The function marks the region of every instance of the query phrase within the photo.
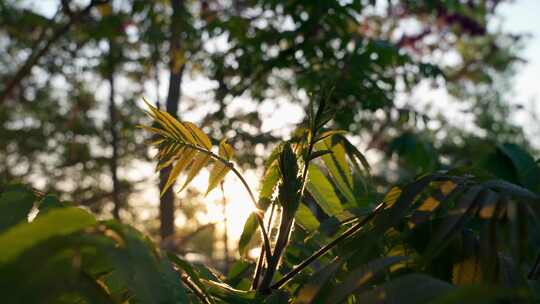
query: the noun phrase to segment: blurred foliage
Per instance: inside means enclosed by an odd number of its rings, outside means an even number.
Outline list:
[[[227,137],[239,167],[255,169],[261,176],[257,207],[280,218],[273,189],[283,186],[278,164],[284,130],[263,130],[262,106],[270,104],[273,109],[298,104],[304,106],[322,95],[335,114],[326,126],[344,131],[316,130],[326,136],[310,149],[305,149],[306,129],[292,130],[289,142],[301,164],[312,161],[300,204],[295,208],[293,232],[281,241],[289,244],[277,258],[275,281],[323,245],[369,214],[385,193],[404,189],[429,172],[446,172],[422,187],[419,195],[405,201],[402,209],[382,213],[400,214],[387,227],[376,221],[367,225],[369,234],[348,239],[302,272],[287,287],[272,292],[267,300],[279,303],[292,295],[305,304],[313,300],[359,302],[386,294],[391,302],[397,291],[412,288],[410,281],[433,288],[435,294],[451,290],[453,284],[487,279],[474,273],[455,280],[451,278],[474,264],[481,253],[482,267],[500,287],[523,275],[523,269],[531,267],[531,251],[515,260],[517,250],[524,242],[507,231],[534,230],[536,208],[514,202],[538,192],[538,148],[513,118],[518,114],[531,115],[533,124],[540,121],[514,97],[511,80],[523,61],[520,57],[524,35],[507,33],[496,27],[501,4],[512,1],[409,1],[363,0],[341,1],[208,0],[182,1],[178,33],[171,33],[171,1],[113,0],[64,1],[48,2],[2,0],[0,6],[0,183],[21,182],[85,207],[103,219],[111,214],[113,197],[111,163],[118,162],[118,188],[123,211],[121,218],[156,237],[156,220],[140,220],[141,209],[154,208],[139,195],[155,182],[149,175],[150,150],[146,141],[157,139],[134,127],[148,122],[139,107],[142,95],[154,101],[157,109],[164,109],[164,75],[166,71],[180,69],[185,75],[179,117],[192,116],[212,147]],[[36,288],[47,279],[47,267],[64,267],[67,280],[92,293],[119,301],[130,298],[145,302],[149,295],[136,295],[140,286],[115,275],[108,284],[103,276],[119,266],[109,260],[106,271],[69,267],[82,253],[70,249],[71,243],[88,249],[91,260],[101,260],[99,246],[114,247],[124,238],[144,239],[136,231],[100,221],[50,244],[51,260],[35,283]],[[249,276],[262,266],[245,259],[252,248],[259,246],[260,216],[252,214],[244,225],[237,260],[227,275],[217,277],[204,268],[189,270],[182,260],[170,259],[191,277],[187,287],[163,291],[164,298],[175,290],[195,301],[194,289],[209,295],[208,301],[256,301],[255,293],[221,288],[223,283],[245,291],[253,284]],[[182,254],[197,252],[215,258],[215,226],[200,227],[196,215],[204,211],[204,198],[189,188],[177,216],[184,224],[175,236],[161,241],[164,248]],[[526,281],[530,288],[511,295],[488,284],[453,290],[441,302],[458,302],[468,296],[510,299],[535,295],[535,281]],[[450,246],[453,259],[427,251],[419,246],[450,225],[453,238]],[[450,180],[461,191],[448,198],[444,209],[440,193],[434,196],[439,203],[432,217],[423,213],[435,205],[429,195]],[[210,160],[200,155],[199,169],[188,158],[177,173],[195,176]],[[483,239],[493,237],[493,226],[506,230],[489,249],[498,256],[486,256]],[[110,78],[115,80],[116,119],[108,114]],[[497,200],[501,217],[486,217],[477,211]],[[229,167],[216,163],[210,190],[218,185]],[[460,203],[477,206],[457,221],[452,212]],[[444,92],[444,99],[422,102],[416,97],[433,91]],[[181,51],[169,55],[169,42],[172,34],[180,35]],[[366,272],[358,265],[367,265],[381,272],[371,281],[361,281]],[[168,266],[151,270],[157,276],[175,279]],[[69,302],[91,295],[66,295],[61,283],[57,292]],[[203,91],[188,92],[187,84],[207,82]],[[121,236],[112,243],[104,233],[110,230]],[[10,271],[21,271],[22,264],[3,265]],[[355,294],[350,296],[352,281],[372,285],[354,287]],[[313,123],[313,113],[307,110],[303,122]],[[169,155],[173,163],[188,148]],[[360,241],[372,244],[361,250],[353,246]],[[376,160],[369,167],[362,151]],[[22,205],[34,204],[43,198],[35,196]],[[536,236],[523,235],[535,247]],[[409,227],[413,218],[425,224]],[[271,238],[278,233],[278,227],[268,231]],[[160,261],[165,256],[158,254],[151,257]],[[144,250],[157,251],[151,244]],[[12,225],[24,217],[14,217]]]
[[[459,166],[417,176],[413,181],[391,187],[385,192],[377,191],[370,180],[370,168],[363,154],[352,145],[343,132],[324,129],[335,111],[323,99],[316,110],[310,110],[307,123],[297,130],[306,136],[280,145],[267,159],[267,174],[262,180],[260,200],[256,203],[259,216],[269,209],[279,215],[280,222],[268,219],[268,231],[276,228],[277,234],[267,234],[274,241],[260,246],[272,245],[270,256],[261,255],[259,261],[241,259],[234,263],[227,274],[222,274],[204,265],[187,261],[179,255],[161,250],[146,237],[132,228],[114,221],[100,221],[84,210],[23,185],[9,185],[0,187],[0,287],[7,303],[79,302],[84,303],[428,303],[460,303],[478,301],[485,303],[533,303],[539,300],[540,240],[538,223],[540,196],[540,166],[523,148],[514,144],[498,144],[469,167]],[[192,150],[212,158],[218,167],[224,163],[240,178],[233,163],[223,157],[230,155],[223,146],[219,155],[213,153],[201,130],[193,125],[167,118],[165,112],[152,108],[152,118],[161,123],[160,128],[147,128],[158,135],[159,159],[163,160],[172,151],[177,162]],[[257,227],[264,232],[265,223],[257,223],[254,229],[247,224],[243,235],[253,236]],[[403,151],[410,138],[404,137],[394,150]],[[411,158],[412,164],[420,158]]]

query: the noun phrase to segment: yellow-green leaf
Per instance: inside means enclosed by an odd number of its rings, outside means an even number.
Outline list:
[[[187,166],[193,159],[193,158],[197,152],[198,151],[196,151],[192,149],[182,149],[183,152],[171,171],[169,175],[169,177],[165,185],[162,190],[161,195],[162,196],[174,183],[178,177],[179,175]]]
[[[153,106],[145,99],[144,100],[145,102],[149,108],[150,108],[151,112],[147,112],[154,120],[156,122],[162,126],[166,135],[163,136],[170,137],[174,137],[174,138],[182,140],[182,138],[181,134],[177,131],[176,131],[172,125],[168,120],[164,113],[168,114],[168,113],[161,111]],[[173,116],[168,115],[171,117]],[[154,131],[156,130],[151,130]]]
[[[196,144],[196,141],[190,131],[180,122],[169,113],[162,111],[158,111],[161,116],[160,118],[170,127],[174,132],[180,136],[180,138],[191,144]]]
[[[314,142],[317,142],[332,136],[338,134],[346,134],[347,132],[343,130],[330,130],[322,133],[315,138]]]
[[[183,122],[186,127],[191,133],[193,137],[196,141],[198,145],[210,150],[212,146],[211,142],[207,135],[194,124],[190,122]]]
[[[222,163],[222,162],[217,161],[210,172],[209,179],[208,187],[205,195],[209,193],[212,190],[219,185],[220,182],[224,179],[226,175],[230,170],[230,168]]]
[[[187,153],[186,149],[181,148],[176,155],[173,156],[168,158],[169,159],[161,159],[156,166],[155,171],[156,172],[157,172],[169,166],[175,161],[179,159],[183,154],[183,152]]]
[[[224,158],[228,160],[229,160],[233,157],[234,153],[234,151],[231,145],[227,143],[226,139],[224,139],[220,142],[219,147],[219,155]]]
[[[152,133],[155,133],[160,135],[166,138],[171,136],[170,135],[170,134],[165,131],[165,130],[153,127],[143,125],[139,125],[138,128],[141,128]]]
[[[181,191],[187,187],[188,185],[193,179],[207,163],[210,159],[209,155],[205,153],[199,152],[195,157],[185,182],[180,191]]]
[[[298,209],[296,212],[295,217],[296,221],[300,226],[309,231],[314,231],[318,229],[320,225],[319,221],[317,219],[305,204],[300,204]]]
[[[242,233],[240,237],[238,248],[240,255],[241,256],[245,256],[248,244],[250,243],[258,228],[257,216],[255,213],[251,213],[247,220],[246,219]]]
[[[472,256],[454,264],[452,270],[452,283],[459,285],[464,285],[478,283],[482,281],[482,276],[481,267],[476,257]]]
[[[395,203],[400,196],[402,191],[399,187],[396,186],[390,189],[390,190],[385,196],[383,200],[383,202],[386,206],[387,208],[390,207],[395,204]]]

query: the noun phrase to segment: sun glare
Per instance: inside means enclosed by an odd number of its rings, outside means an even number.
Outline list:
[[[204,223],[217,223],[222,224],[226,219],[227,225],[227,229],[230,248],[235,248],[242,232],[244,224],[248,217],[255,209],[246,190],[241,183],[233,174],[229,174],[226,178],[224,184],[224,188],[226,204],[225,217],[223,211],[223,194],[219,187],[213,190],[204,200],[206,203],[207,212],[201,216],[200,221]],[[202,191],[205,189],[208,176],[206,172],[194,181],[193,185]],[[249,171],[244,173],[244,177],[249,181],[257,180],[257,175],[253,172]],[[218,233],[221,235],[223,226],[218,224]],[[251,183],[252,190],[256,193],[256,183]]]

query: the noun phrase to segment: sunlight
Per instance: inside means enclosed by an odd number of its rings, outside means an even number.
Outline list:
[[[255,210],[247,192],[238,179],[233,174],[229,174],[226,178],[224,184],[224,190],[227,202],[226,211],[227,229],[230,248],[235,248],[242,232],[244,224],[251,212]],[[218,223],[222,224],[225,220],[223,213],[223,195],[219,187],[208,194],[204,201],[209,203],[206,206],[207,212],[198,219],[203,223]],[[208,177],[208,172],[202,172],[193,182],[192,186],[201,191],[206,189]],[[252,171],[247,171],[243,173],[247,181],[252,181],[257,180],[256,174]],[[218,238],[222,233],[223,225],[218,225]],[[255,194],[257,189],[253,182],[250,186]]]

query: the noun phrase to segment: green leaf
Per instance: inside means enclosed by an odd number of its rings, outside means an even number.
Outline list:
[[[118,234],[123,239],[123,244],[115,250],[108,250],[105,254],[113,267],[115,275],[119,278],[125,288],[127,288],[133,296],[134,300],[141,303],[178,303],[179,298],[185,297],[185,294],[180,283],[180,277],[174,271],[170,262],[160,255],[149,239],[143,236],[136,230],[128,226],[122,225],[114,221],[110,221],[102,224]]]
[[[319,150],[314,152],[310,155],[307,157],[306,161],[310,161],[317,158],[327,154],[333,153],[332,152],[331,150]]]
[[[272,290],[272,293],[265,299],[264,303],[267,304],[278,304],[289,303],[290,298],[291,298],[289,294],[285,291],[281,290]]]
[[[374,260],[358,268],[351,270],[349,270],[343,282],[334,287],[332,292],[327,300],[330,303],[340,303],[346,300],[348,296],[352,294],[366,284],[380,276],[382,272],[392,265],[406,261],[409,257],[394,256],[386,257]]]
[[[259,201],[264,200],[270,200],[274,192],[276,186],[279,181],[280,176],[277,164],[274,164],[269,167],[260,183],[259,188]]]
[[[304,204],[300,204],[300,205],[296,213],[295,218],[296,222],[303,228],[311,232],[316,230],[318,229],[320,224],[316,217],[313,214],[309,208]]]
[[[334,216],[339,216],[343,212],[343,208],[339,199],[337,195],[334,190],[333,186],[324,174],[318,167],[314,165],[310,165],[308,173],[308,180],[307,189],[314,198],[317,203],[323,210],[326,214]]]
[[[255,291],[246,291],[235,289],[224,283],[214,281],[210,280],[204,280],[207,287],[207,292],[214,297],[224,301],[224,303],[236,304],[240,304],[261,303],[263,298],[259,297]]]
[[[490,286],[486,284],[482,285],[469,285],[458,288],[452,291],[432,302],[432,304],[450,304],[473,303],[491,304],[504,303],[527,303],[529,299],[524,299],[520,294],[518,289],[509,289],[498,286]]]
[[[264,176],[261,181],[259,187],[259,201],[258,206],[261,210],[266,211],[271,202],[271,199],[274,193],[276,186],[279,181],[280,177],[278,166],[276,162],[270,164],[266,171]],[[241,256],[244,256],[246,252],[247,246],[252,239],[258,229],[259,229],[256,216],[253,212],[245,222],[243,231],[242,232],[238,248]],[[276,157],[280,154],[276,154]]]
[[[447,243],[454,233],[461,230],[462,228],[474,211],[474,208],[477,204],[477,198],[481,194],[482,188],[478,186],[473,186],[464,193],[455,206],[449,216],[446,217],[434,234],[431,239],[428,252],[430,252],[430,255],[440,251],[444,248],[441,244],[443,243]]]
[[[352,173],[346,159],[345,148],[340,144],[333,145],[331,138],[327,138],[327,139],[317,144],[316,147],[317,151],[324,150],[331,150],[332,154],[326,154],[322,156],[325,166],[340,192],[346,199],[350,203],[354,203],[355,199],[353,191],[353,180]]]
[[[53,210],[46,214],[37,218],[31,223],[21,222],[4,233],[0,235],[0,252],[3,252],[0,256],[0,264],[8,263],[16,258],[27,249],[44,241],[53,237],[64,236],[79,231],[96,223],[95,218],[90,214],[82,209],[69,207],[68,208]]]
[[[244,226],[242,233],[240,237],[238,248],[240,255],[241,256],[245,256],[248,244],[249,244],[254,235],[258,228],[258,223],[257,216],[255,213],[251,213],[245,223]]]
[[[301,288],[294,302],[300,304],[305,304],[317,302],[317,298],[323,286],[333,277],[336,272],[343,264],[344,260],[339,258],[337,258],[329,264],[322,268],[313,275],[311,277],[307,283]]]
[[[235,262],[234,263],[229,270],[227,274],[227,278],[226,280],[230,285],[235,286],[241,283],[244,278],[248,277],[248,273],[252,270],[252,263],[245,260],[240,259]]]
[[[346,151],[349,157],[353,163],[358,168],[356,169],[360,171],[360,166],[358,165],[356,160],[360,161],[361,164],[364,169],[367,173],[368,177],[370,174],[371,168],[364,154],[359,151],[346,137],[341,134],[340,133],[337,137],[339,141],[343,144]]]
[[[540,190],[540,168],[535,162],[531,155],[530,155],[523,149],[517,145],[513,144],[505,144],[497,146],[498,150],[510,159],[515,169],[517,175],[521,184],[529,189],[536,191]]]
[[[198,271],[193,265],[176,255],[172,253],[169,253],[168,256],[171,261],[183,271],[188,275],[191,280],[204,294],[208,296],[206,293],[206,286],[202,280],[201,276]]]
[[[527,189],[512,183],[502,180],[491,180],[483,183],[484,186],[491,188],[495,190],[503,192],[515,198],[519,198],[529,200],[536,201],[540,200],[540,195],[534,193]]]
[[[56,210],[55,209],[68,207],[68,205],[59,201],[57,197],[53,195],[47,195],[40,201],[39,206],[39,212],[38,216],[42,216],[42,215],[47,213],[52,210]]]
[[[356,299],[359,303],[363,303],[414,304],[430,303],[434,300],[447,295],[455,288],[450,284],[423,274],[408,274],[392,280],[379,286],[370,291],[360,293]]]
[[[0,232],[3,232],[9,228],[21,222],[27,222],[28,215],[34,204],[36,197],[34,193],[27,187],[20,185],[14,185],[8,187],[5,191],[0,194]]]

